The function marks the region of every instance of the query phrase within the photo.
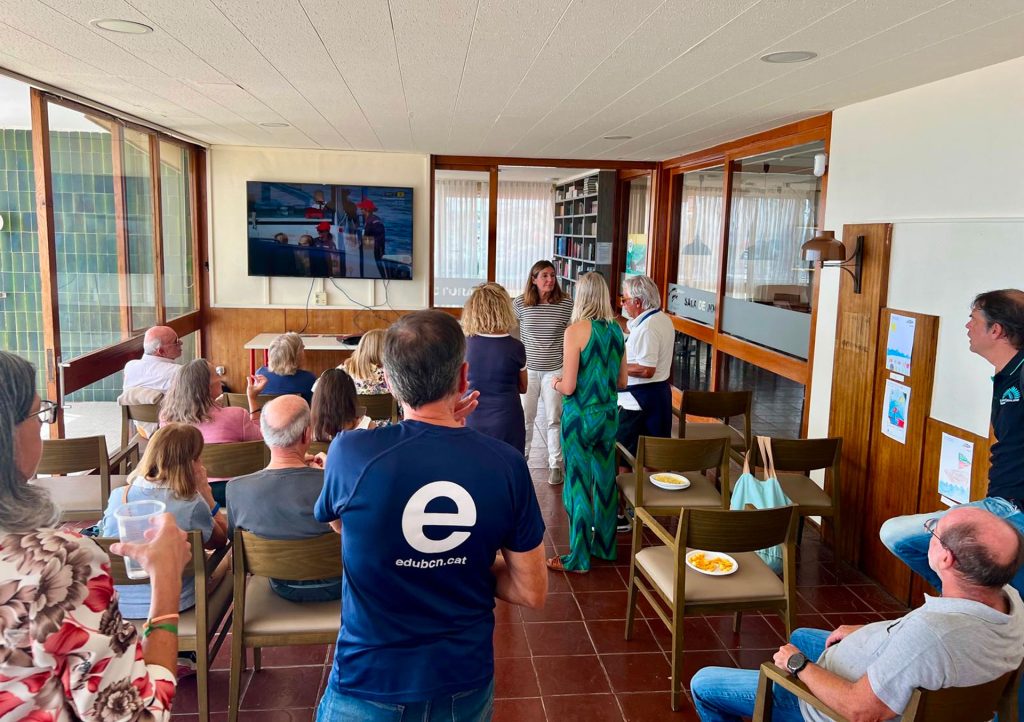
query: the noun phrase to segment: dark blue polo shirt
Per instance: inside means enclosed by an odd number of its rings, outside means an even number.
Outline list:
[[[1024,365],[1024,348],[993,377],[993,392],[991,418],[996,440],[991,449],[988,496],[1024,501],[1024,402],[1022,398],[1022,369]]]

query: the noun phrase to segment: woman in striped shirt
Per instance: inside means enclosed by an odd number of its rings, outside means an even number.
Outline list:
[[[549,484],[561,484],[564,478],[560,435],[562,405],[561,394],[551,388],[552,379],[561,375],[563,360],[563,337],[573,312],[573,302],[559,287],[554,266],[550,261],[542,260],[534,264],[530,271],[523,294],[515,299],[513,305],[520,329],[520,337],[526,349],[528,379],[527,392],[521,396],[525,419],[525,455],[529,457],[539,397],[543,396],[545,413],[544,427],[546,431],[550,472]]]

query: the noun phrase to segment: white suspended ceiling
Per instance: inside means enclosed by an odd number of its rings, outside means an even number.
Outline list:
[[[1024,55],[1024,2],[1020,0],[395,0],[0,0],[0,66],[213,144],[571,158],[660,160],[840,107]],[[148,24],[154,32],[142,35],[115,34],[92,27],[90,19],[119,18]],[[810,49],[819,57],[801,64],[773,65],[758,60],[767,52]],[[261,123],[287,123],[288,127],[264,127]],[[610,134],[630,139],[604,140]]]

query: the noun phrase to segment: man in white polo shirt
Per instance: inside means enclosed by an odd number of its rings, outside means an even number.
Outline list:
[[[144,354],[140,359],[129,361],[124,368],[123,386],[125,390],[132,388],[146,388],[166,393],[181,367],[175,362],[182,355],[182,343],[173,329],[166,326],[154,326],[147,330],[143,344]]]

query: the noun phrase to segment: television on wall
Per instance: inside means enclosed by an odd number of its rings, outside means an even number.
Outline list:
[[[248,181],[247,186],[248,238],[248,272],[250,276],[272,276],[412,280],[413,188],[401,187]]]

